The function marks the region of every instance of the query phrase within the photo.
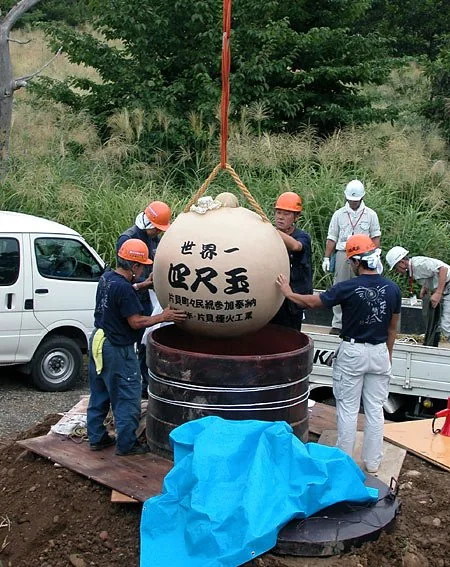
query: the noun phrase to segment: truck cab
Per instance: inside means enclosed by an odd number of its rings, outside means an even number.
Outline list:
[[[64,225],[35,216],[12,212],[0,211],[0,366],[19,365],[20,369],[30,374],[33,382],[38,388],[48,391],[61,391],[69,389],[78,378],[82,369],[83,353],[87,352],[88,339],[93,328],[93,316],[97,283],[105,267],[103,260],[81,235]]]

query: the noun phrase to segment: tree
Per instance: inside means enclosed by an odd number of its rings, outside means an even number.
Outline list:
[[[366,29],[377,30],[384,36],[393,39],[396,54],[401,56],[406,55],[414,56],[425,55],[432,60],[436,58],[445,39],[445,35],[450,32],[450,2],[446,0],[373,0],[370,8],[356,24],[355,29]]]
[[[424,104],[423,110],[423,114],[437,122],[441,128],[448,142],[450,142],[450,34],[446,38],[446,42],[442,47],[436,59],[428,63],[426,67],[426,72],[430,80],[431,86],[430,100]]]
[[[160,144],[163,134],[177,145],[188,142],[192,129],[187,116],[195,113],[206,137],[211,124],[215,124],[220,94],[221,0],[112,0],[108,2],[93,0],[94,27],[103,37],[55,25],[45,26],[55,45],[63,44],[70,61],[94,67],[101,75],[102,83],[74,77],[65,82],[40,80],[39,93],[71,105],[75,110],[87,109],[102,127],[106,127],[108,116],[120,109],[138,107],[150,113],[163,109],[166,120],[162,122],[157,117],[140,138],[144,145]],[[385,116],[382,111],[373,109],[368,98],[362,94],[360,86],[366,82],[382,83],[390,70],[385,54],[385,42],[376,34],[351,33],[348,28],[367,9],[367,0],[323,0],[320,4],[313,0],[269,0],[263,3],[255,0],[234,0],[232,22],[231,117],[237,118],[243,109],[256,104],[265,109],[264,129],[291,131],[308,122],[325,132],[349,123],[363,123]]]
[[[88,20],[90,15],[89,4],[86,0],[42,0],[39,4],[28,11],[17,23],[17,27],[21,27],[27,25],[33,25],[40,22],[47,21],[62,21],[73,26],[79,25]],[[0,12],[8,12],[16,2],[15,0],[0,0]]]
[[[9,35],[13,26],[24,13],[38,3],[41,0],[21,0],[14,5],[4,17],[0,17],[0,175],[2,175],[6,166],[8,155],[8,149],[11,123],[13,102],[13,94],[18,89],[25,86],[27,77],[22,77],[17,79],[13,79],[11,64],[9,45],[10,38]]]

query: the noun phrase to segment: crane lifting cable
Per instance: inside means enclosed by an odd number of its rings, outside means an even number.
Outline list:
[[[188,212],[190,208],[203,194],[218,174],[220,170],[224,170],[228,172],[255,211],[260,215],[263,221],[270,222],[259,204],[252,195],[233,168],[227,161],[228,124],[229,116],[230,84],[229,80],[231,60],[230,40],[231,28],[231,0],[223,0],[222,54],[221,78],[222,82],[220,120],[221,125],[220,144],[220,163],[215,167],[202,185],[185,207],[184,212]]]

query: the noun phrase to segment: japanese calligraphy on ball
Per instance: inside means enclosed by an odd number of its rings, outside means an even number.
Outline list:
[[[219,337],[229,337],[256,331],[268,323],[282,305],[283,297],[276,284],[276,278],[279,273],[289,274],[289,259],[284,243],[274,227],[261,219],[259,215],[243,207],[222,206],[202,214],[191,212],[180,214],[162,238],[157,250],[154,263],[154,286],[160,304],[164,307],[168,306],[186,310],[187,319],[182,325],[188,332]]]

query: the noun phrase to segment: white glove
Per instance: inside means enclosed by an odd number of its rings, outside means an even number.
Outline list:
[[[325,273],[329,272],[330,266],[330,258],[328,257],[324,257],[323,260],[322,265],[322,269]]]

